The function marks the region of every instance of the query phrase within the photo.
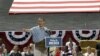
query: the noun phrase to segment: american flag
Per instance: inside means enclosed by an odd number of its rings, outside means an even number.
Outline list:
[[[66,12],[100,12],[100,0],[14,0],[11,7],[9,11],[9,13],[51,13]]]

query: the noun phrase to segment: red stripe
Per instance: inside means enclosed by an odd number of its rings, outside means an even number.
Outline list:
[[[13,2],[13,4],[56,4],[69,3],[93,3],[100,2],[100,1],[71,1],[67,2],[69,1],[65,1],[63,2]]]
[[[46,9],[50,9],[49,8],[53,9],[60,8],[93,8],[98,7],[99,9],[99,6],[46,6],[42,7],[11,7],[11,9],[44,9],[42,8]]]

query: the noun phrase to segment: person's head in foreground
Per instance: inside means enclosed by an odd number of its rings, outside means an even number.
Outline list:
[[[0,47],[0,53],[4,52],[3,51],[3,47]]]
[[[77,53],[82,51],[80,46],[78,46],[80,45],[76,46],[72,49],[77,52]]]
[[[31,52],[32,47],[28,46],[28,51],[27,49],[28,53],[32,53]]]
[[[25,47],[23,48],[23,52],[27,52],[27,49],[29,48]]]
[[[37,23],[39,26],[40,27],[44,27],[45,25],[45,19],[41,17],[39,19],[38,17]]]
[[[90,46],[87,47],[87,52],[83,54],[85,55],[83,56],[95,56],[95,55],[92,51]]]
[[[33,49],[34,49],[35,45],[32,43],[31,42],[29,46]]]
[[[2,38],[0,38],[0,45],[2,45]]]
[[[72,39],[70,38],[69,37],[69,42],[73,43],[72,42]]]
[[[87,52],[89,55],[92,51],[91,52],[91,47],[89,45],[87,48]]]
[[[13,48],[14,52],[18,52],[18,48],[19,49],[17,45],[16,44]]]
[[[92,54],[93,53],[90,46],[87,47],[87,52],[88,54]]]
[[[32,43],[31,42],[29,46],[31,47],[34,47],[34,44]]]

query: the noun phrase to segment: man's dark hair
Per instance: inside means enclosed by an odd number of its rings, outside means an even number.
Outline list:
[[[46,21],[43,17],[39,17],[38,20],[41,19],[44,21]]]

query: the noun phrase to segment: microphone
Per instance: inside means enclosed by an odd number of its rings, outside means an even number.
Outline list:
[[[46,33],[50,36],[51,35],[51,31],[49,30],[45,30]]]

